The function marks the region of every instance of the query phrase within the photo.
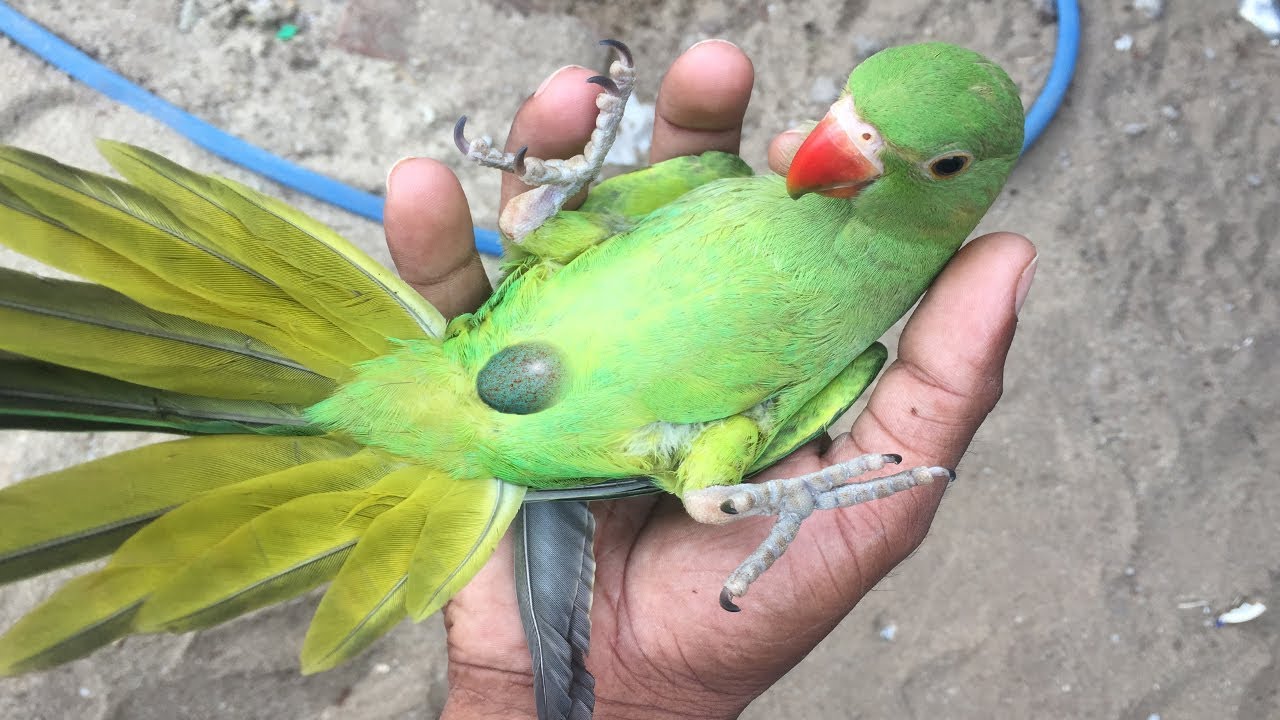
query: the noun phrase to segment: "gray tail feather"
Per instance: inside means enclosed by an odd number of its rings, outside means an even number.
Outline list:
[[[526,502],[515,521],[515,564],[517,599],[533,662],[535,698],[539,720],[590,720],[595,705],[594,678],[584,666],[590,643],[590,613],[595,572],[593,549],[594,519],[585,502]]]
[[[144,430],[190,434],[248,433],[287,435],[313,435],[321,431],[310,426],[298,407],[260,401],[215,399],[150,388],[80,370],[60,366],[0,351],[0,429],[79,430]]]

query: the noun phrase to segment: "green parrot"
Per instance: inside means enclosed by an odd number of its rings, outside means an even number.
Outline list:
[[[145,150],[106,141],[99,147],[125,181],[79,170],[16,148],[0,149],[0,244],[93,283],[54,280],[0,269],[0,428],[139,428],[189,434],[0,488],[0,584],[109,555],[104,566],[70,580],[0,637],[0,675],[28,672],[70,661],[127,634],[200,629],[328,583],[301,650],[303,672],[323,671],[349,659],[402,619],[420,620],[434,613],[480,569],[527,500],[615,497],[655,487],[677,496],[699,522],[720,523],[751,515],[777,516],[770,535],[725,582],[720,603],[729,610],[783,551],[808,515],[955,476],[945,468],[919,468],[859,483],[857,477],[902,460],[893,454],[867,455],[811,475],[753,484],[743,480],[826,430],[872,382],[887,356],[877,339],[913,305],[997,197],[1022,147],[1023,112],[1015,86],[997,65],[968,50],[937,43],[886,49],[858,65],[842,95],[797,151],[786,178],[754,175],[738,157],[718,152],[679,158],[599,183],[578,211],[560,207],[596,178],[632,87],[635,69],[624,45],[613,43],[619,56],[600,85],[598,128],[581,156],[562,162],[503,152],[454,132],[461,150],[479,163],[515,173],[536,189],[511,202],[499,222],[508,246],[504,279],[481,309],[448,321],[400,280],[318,222],[237,182],[192,172]]]

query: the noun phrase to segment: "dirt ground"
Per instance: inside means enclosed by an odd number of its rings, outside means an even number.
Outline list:
[[[1158,17],[1127,2],[1089,3],[1076,81],[1056,123],[1023,161],[983,227],[1020,231],[1038,243],[1041,262],[1009,362],[1005,398],[977,438],[923,548],[871,594],[813,654],[746,712],[748,718],[1280,718],[1280,497],[1271,484],[1280,465],[1280,259],[1274,246],[1280,222],[1280,48],[1236,15],[1232,0],[1170,4]],[[586,0],[478,0],[471,4],[401,0],[315,0],[296,3],[301,33],[286,43],[274,35],[290,3],[268,0],[25,0],[10,3],[143,86],[246,139],[370,191],[381,192],[385,170],[405,154],[438,156],[456,164],[480,224],[493,227],[498,174],[461,165],[450,139],[452,121],[465,112],[474,128],[500,136],[521,99],[563,63],[601,64],[595,38],[620,37],[632,45],[643,73],[637,98],[651,103],[663,69],[680,50],[705,37],[727,37],[752,54],[758,75],[742,151],[760,169],[769,135],[824,111],[853,63],[881,46],[925,39],[950,40],[984,52],[1007,67],[1030,102],[1047,72],[1055,28],[1029,2],[906,0],[894,3],[761,3],[714,0],[608,4]],[[314,596],[195,635],[134,638],[55,671],[0,681],[0,718],[424,718],[437,716],[444,695],[443,633],[437,621],[401,626],[355,662],[319,676],[299,677],[296,658]],[[102,170],[90,141],[98,135],[147,145],[185,164],[280,191],[200,151],[155,121],[114,104],[0,38],[0,140]],[[0,485],[127,447],[146,435],[0,435]],[[317,203],[284,194],[386,262],[378,226]],[[0,589],[0,624],[7,625],[70,573]],[[1246,598],[1276,607],[1250,623],[1217,628],[1211,620]],[[0,254],[0,263],[32,267],[14,254]]]

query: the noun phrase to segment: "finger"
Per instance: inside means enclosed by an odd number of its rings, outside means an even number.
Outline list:
[[[401,277],[419,292],[447,318],[476,309],[490,293],[490,287],[475,247],[470,213],[463,190],[450,169],[432,159],[410,158],[397,163],[389,173],[384,211],[384,230],[390,252]]]
[[[527,145],[529,156],[545,159],[562,159],[581,154],[594,129],[597,111],[594,100],[601,91],[599,86],[586,81],[596,73],[583,67],[571,65],[554,72],[520,108],[513,122],[505,147],[507,152],[514,152]],[[531,189],[510,173],[504,173],[501,188],[500,210],[513,197]],[[570,210],[582,201],[578,199],[565,204]]]
[[[897,361],[891,365],[877,385],[864,412],[850,430],[854,444],[871,452],[901,452],[911,462],[955,466],[987,414],[993,409],[1002,392],[1004,363],[1016,328],[1019,290],[1034,274],[1035,247],[1025,238],[1008,232],[983,236],[961,250],[934,283],[901,335]]]
[[[743,119],[754,81],[754,70],[751,61],[738,47],[725,40],[707,40],[694,45],[675,61],[664,78],[658,94],[650,161],[654,163],[674,157],[714,150],[736,153],[739,147]]]
[[[768,162],[771,170],[780,175],[786,175],[795,154],[811,130],[811,126],[790,129],[774,137],[768,148]]]
[[[955,466],[979,426],[1001,395],[1004,362],[1016,328],[1016,300],[1023,296],[1034,270],[1035,248],[1022,236],[999,233],[981,237],[960,251],[934,283],[905,328],[899,344],[899,356],[878,382],[866,407],[847,434],[836,439],[822,461],[825,466],[869,452],[892,452],[904,455],[903,467],[926,465]],[[842,537],[844,544],[827,543],[814,551],[825,557],[828,567],[838,568],[831,594],[822,596],[834,608],[847,609],[922,542],[947,484],[935,483],[930,488],[913,490],[830,514],[816,514],[808,521],[816,526],[813,537]]]

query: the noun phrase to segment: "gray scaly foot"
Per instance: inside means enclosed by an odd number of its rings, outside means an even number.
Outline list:
[[[616,138],[626,104],[634,86],[635,70],[631,53],[625,44],[615,40],[602,40],[600,44],[612,47],[619,56],[611,65],[608,77],[596,76],[588,80],[604,89],[596,98],[598,112],[596,127],[582,153],[566,160],[529,158],[526,146],[514,153],[506,153],[494,147],[492,139],[485,137],[468,141],[464,134],[466,115],[460,118],[454,129],[454,141],[461,152],[481,165],[513,173],[524,183],[536,188],[511,200],[500,217],[499,225],[502,232],[517,243],[560,210],[564,203],[596,179],[608,152]]]
[[[721,524],[743,517],[767,515],[778,517],[768,537],[726,580],[720,597],[721,607],[734,613],[740,609],[732,600],[745,594],[750,584],[760,577],[783,553],[796,536],[802,522],[815,510],[846,507],[889,496],[895,493],[939,480],[955,480],[954,471],[939,467],[919,467],[892,475],[861,482],[849,482],[859,476],[902,461],[901,456],[890,454],[868,454],[802,476],[729,486],[715,486],[688,493],[683,497],[686,510],[696,521]]]

